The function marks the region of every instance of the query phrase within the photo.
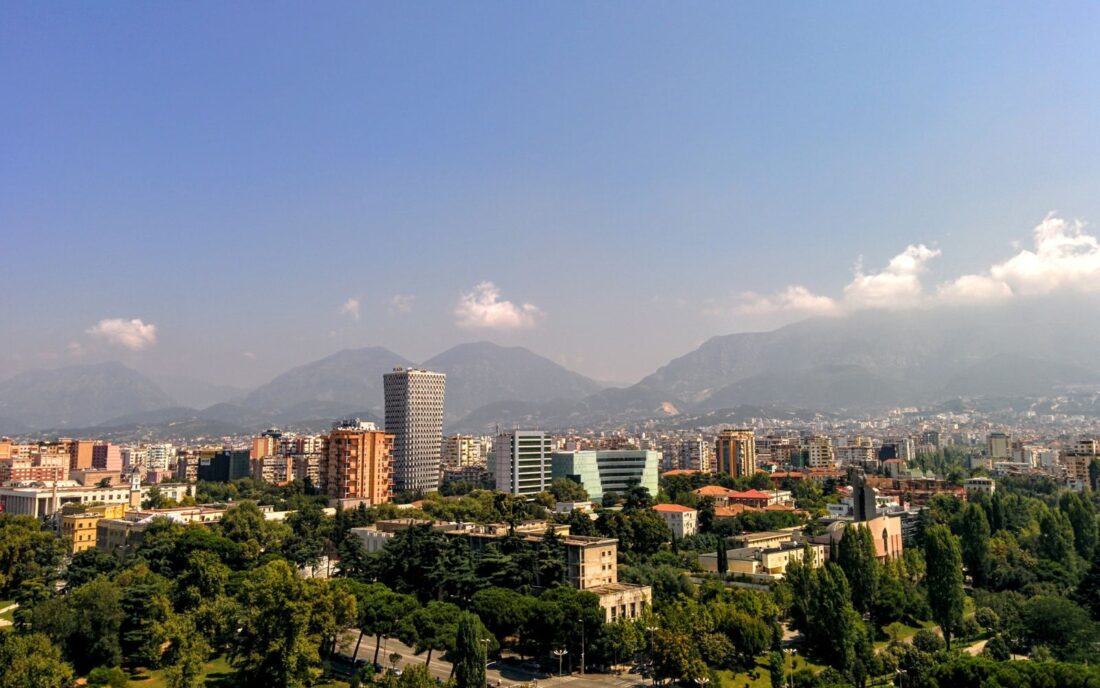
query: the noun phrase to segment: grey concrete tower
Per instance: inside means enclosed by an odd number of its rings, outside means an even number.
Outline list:
[[[395,436],[393,450],[393,479],[395,491],[429,491],[438,489],[440,480],[445,374],[425,370],[399,367],[384,375],[385,431]]]

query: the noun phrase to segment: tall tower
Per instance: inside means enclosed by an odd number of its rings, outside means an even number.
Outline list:
[[[754,430],[750,428],[723,431],[717,438],[715,451],[718,473],[727,473],[735,478],[744,477],[750,477],[756,473],[756,446]]]
[[[385,418],[385,432],[394,435],[393,456],[393,481],[395,490],[421,492],[438,489],[440,480],[445,374],[419,369],[407,369],[398,367],[384,376]]]

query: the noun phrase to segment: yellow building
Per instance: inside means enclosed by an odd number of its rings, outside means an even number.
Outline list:
[[[75,554],[85,550],[95,548],[97,541],[97,525],[101,519],[117,519],[123,517],[126,507],[122,504],[113,504],[109,505],[95,505],[84,508],[75,508],[69,513],[62,512],[60,527],[62,536],[70,540],[70,553]]]

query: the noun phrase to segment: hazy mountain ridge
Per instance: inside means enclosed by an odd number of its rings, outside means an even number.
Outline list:
[[[844,317],[805,320],[769,332],[734,334],[711,338],[694,351],[674,359],[638,383],[624,388],[607,388],[526,349],[482,342],[458,345],[421,364],[448,374],[445,409],[447,431],[491,432],[497,427],[579,428],[656,420],[666,424],[740,415],[755,407],[778,413],[798,409],[800,414],[873,411],[903,406],[935,404],[953,399],[1046,398],[1072,391],[1079,397],[1100,389],[1100,324],[1088,316],[1097,309],[1092,301],[1078,309],[1048,309],[1040,301],[1003,307],[899,311],[864,311]],[[144,376],[117,363],[28,372],[0,383],[0,432],[18,433],[45,428],[115,427],[152,428],[187,422],[198,432],[204,422],[249,430],[300,423],[310,427],[352,414],[380,422],[383,412],[382,375],[396,366],[415,366],[411,361],[381,346],[343,351],[285,372],[234,403],[224,402],[199,410],[179,405]],[[1075,401],[1072,408],[1094,409],[1100,403]]]
[[[72,366],[50,370],[30,370],[0,382],[0,415],[30,428],[52,427],[69,428],[95,425],[118,416],[166,408],[173,405],[173,400],[145,376],[117,362]]]

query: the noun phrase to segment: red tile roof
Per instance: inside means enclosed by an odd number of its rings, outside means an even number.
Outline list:
[[[657,504],[652,507],[653,511],[673,513],[684,513],[697,511],[695,509],[677,504]]]

